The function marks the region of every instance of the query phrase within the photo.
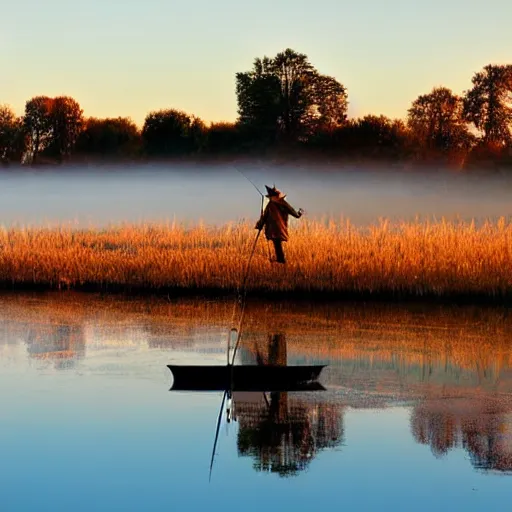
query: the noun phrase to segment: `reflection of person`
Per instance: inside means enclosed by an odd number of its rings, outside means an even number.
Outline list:
[[[299,219],[303,213],[302,208],[297,211],[285,200],[285,195],[275,187],[271,188],[265,185],[267,190],[267,197],[269,201],[262,215],[256,224],[255,228],[260,230],[265,226],[265,235],[267,239],[272,241],[275,249],[276,261],[279,263],[286,263],[282,242],[288,241],[288,216],[291,215]]]
[[[260,471],[276,472],[283,476],[294,475],[306,468],[319,450],[339,445],[343,438],[343,427],[341,413],[341,407],[336,404],[323,403],[316,400],[311,402],[291,395],[287,392],[271,391],[269,401],[265,393],[233,392],[233,419],[239,422],[238,441],[238,451],[240,455],[251,456],[255,460],[254,468]],[[287,366],[287,342],[285,333],[268,333],[266,354],[261,354],[255,346],[258,364],[265,365]]]
[[[319,451],[339,446],[344,439],[342,412],[342,407],[336,403],[323,402],[316,400],[310,401],[305,397],[298,397],[286,392],[272,393],[269,402],[262,393],[234,392],[233,419],[239,423],[237,446],[239,455],[253,457],[255,470],[275,472],[283,476],[294,475],[306,469]]]

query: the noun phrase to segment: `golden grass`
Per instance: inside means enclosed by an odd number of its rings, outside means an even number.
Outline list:
[[[285,267],[269,263],[267,242],[261,236],[251,267],[247,290],[392,294],[448,296],[454,294],[482,294],[492,296],[507,294],[512,291],[512,224],[503,218],[496,222],[488,222],[478,227],[472,223],[440,221],[436,223],[421,222],[393,224],[383,221],[378,225],[361,228],[353,227],[348,221],[300,222],[292,226],[290,240],[285,246],[288,262]],[[152,289],[166,288],[235,290],[240,286],[256,233],[252,224],[239,223],[216,227],[207,227],[201,224],[190,227],[174,224],[116,226],[106,230],[94,229],[80,230],[66,227],[54,228],[5,228],[0,231],[0,281],[9,284],[41,285],[51,287],[73,287],[86,284],[104,287],[111,285]]]

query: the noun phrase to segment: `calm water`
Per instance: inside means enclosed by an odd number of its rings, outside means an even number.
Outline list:
[[[76,167],[72,169],[47,167],[20,171],[0,170],[0,225],[71,223],[100,226],[110,223],[160,221],[176,218],[181,221],[195,221],[202,219],[209,223],[223,223],[244,218],[256,219],[260,208],[260,197],[251,184],[231,165],[215,166],[134,165],[110,167],[106,166]],[[354,224],[374,223],[381,217],[409,220],[419,217],[475,218],[480,219],[511,215],[510,196],[512,189],[512,176],[496,174],[485,177],[444,172],[395,172],[388,169],[371,170],[346,169],[332,173],[312,167],[300,167],[247,164],[237,166],[264,191],[264,185],[274,183],[288,194],[288,198],[294,206],[304,208],[310,219],[328,216],[350,218]]]
[[[222,392],[178,392],[170,390],[173,380],[165,364],[223,364],[226,359],[226,341],[233,313],[232,301],[135,301],[67,294],[0,296],[0,454],[0,510],[5,511],[40,510],[215,510],[234,506],[246,510],[316,510],[336,508],[364,510],[505,510],[512,501],[512,320],[503,310],[470,308],[453,309],[363,305],[262,304],[249,302],[237,363],[256,364],[258,357],[281,364],[327,364],[320,378],[325,391],[277,393],[234,393],[228,422],[224,411],[210,483],[209,468]]]

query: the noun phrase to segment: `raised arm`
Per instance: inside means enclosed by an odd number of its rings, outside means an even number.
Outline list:
[[[282,202],[283,206],[285,206],[288,211],[289,214],[296,218],[300,218],[301,217],[303,212],[300,208],[297,212],[287,201],[283,200]]]

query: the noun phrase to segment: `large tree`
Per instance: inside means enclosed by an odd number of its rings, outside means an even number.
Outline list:
[[[288,49],[283,52],[278,53],[271,62],[270,71],[277,77],[280,87],[280,112],[279,120],[283,131],[287,138],[293,139],[301,134],[301,129],[311,115],[311,111],[315,101],[314,80],[317,74],[313,67],[309,62],[307,56]]]
[[[512,65],[487,65],[473,76],[472,80],[473,86],[466,94],[464,100],[464,115],[468,122],[472,122],[483,135],[483,140],[486,145],[490,143],[500,145],[512,143]]]
[[[281,111],[281,103],[280,84],[277,76],[272,73],[270,58],[265,57],[261,59],[255,59],[252,71],[236,74],[236,92],[238,104],[239,122],[243,131],[250,137],[266,143],[274,142],[277,136],[279,116]]]
[[[462,115],[463,111],[463,101],[449,89],[445,87],[436,87],[430,93],[418,96],[408,111],[408,125],[412,132],[413,136],[423,149],[430,150],[448,151],[468,148],[471,141],[471,136]]]
[[[21,118],[17,117],[12,109],[6,105],[0,105],[0,161],[7,161],[15,159],[20,159],[24,150],[24,142],[23,124]]]
[[[331,125],[338,125],[344,121],[347,108],[347,96],[345,88],[333,78],[319,74],[309,61],[305,54],[297,53],[289,48],[272,58],[255,59],[252,71],[236,73],[236,89],[240,124],[256,133],[262,134],[269,141],[280,135],[289,141],[295,141],[307,135],[320,123]]]

